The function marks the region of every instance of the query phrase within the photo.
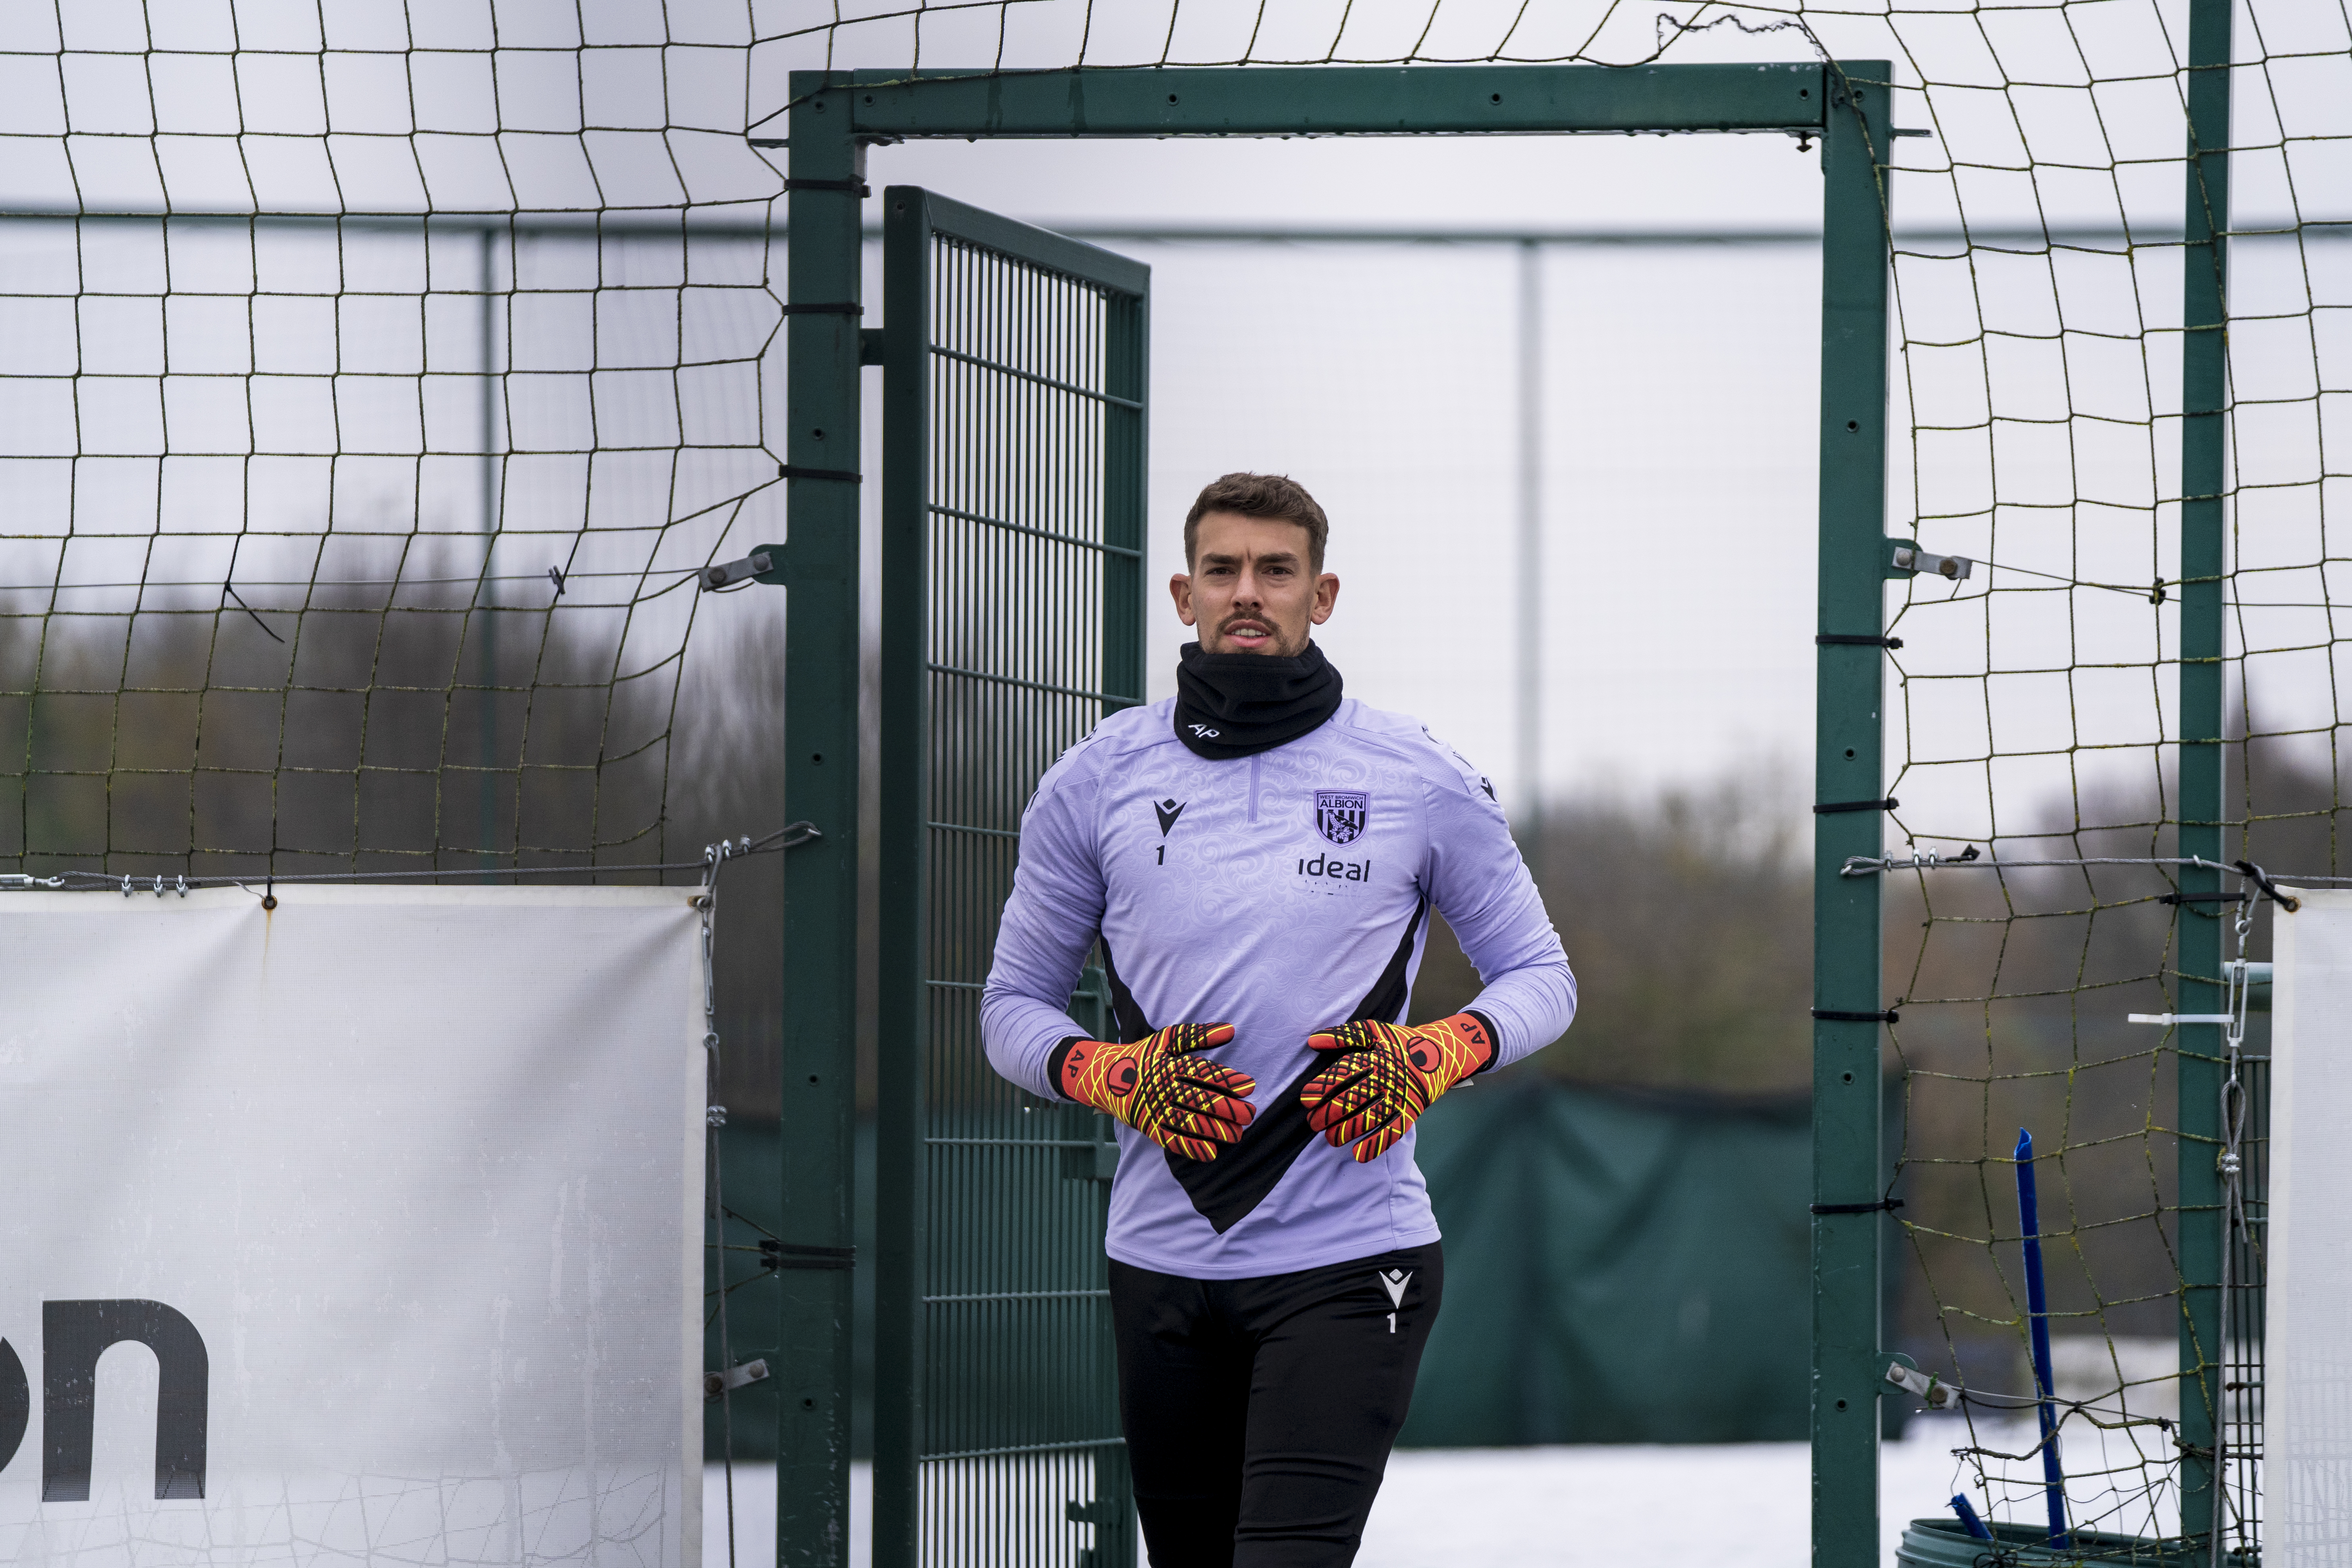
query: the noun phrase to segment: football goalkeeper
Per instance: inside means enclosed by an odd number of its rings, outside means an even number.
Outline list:
[[[1036,1094],[1096,1106],[1123,1123],[1107,1242],[1125,1430],[1144,1533],[1154,1568],[1336,1568],[1352,1562],[1442,1297],[1440,1237],[1412,1152],[1414,1120],[1451,1087],[1555,1039],[1574,1014],[1574,978],[1488,784],[1415,721],[1349,700],[1310,632],[1331,616],[1340,584],[1322,569],[1328,521],[1312,497],[1286,478],[1233,473],[1204,489],[1184,522],[1187,572],[1171,580],[1178,616],[1200,637],[1182,649],[1175,699],[1108,717],[1045,773],[1023,819],[1019,864],[984,995],[982,1034],[996,1070]],[[1468,1010],[1421,1027],[1402,1025],[1433,910],[1444,914],[1486,984]],[[1099,940],[1112,993],[1116,1040],[1078,1037],[1065,1009],[1089,950]]]

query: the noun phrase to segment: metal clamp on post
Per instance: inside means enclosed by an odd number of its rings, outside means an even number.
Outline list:
[[[712,1371],[705,1374],[703,1384],[707,1402],[717,1400],[725,1393],[767,1379],[770,1375],[770,1367],[763,1357],[740,1363],[723,1372]]]
[[[1866,858],[1851,858],[1841,872],[1842,876],[1865,875],[1874,871],[1891,871],[1898,868],[1923,869],[1950,865],[1955,866],[1970,864],[1980,860],[1981,851],[1971,842],[1959,854],[1948,858],[1933,848],[1923,850],[1914,846],[1911,855],[1900,860],[1891,856],[1871,860]]]
[[[1920,1371],[1906,1353],[1882,1352],[1884,1393],[1906,1392],[1917,1398],[1929,1409],[1954,1409],[1962,1403],[1963,1390],[1959,1385],[1945,1381],[1936,1374]]]
[[[2242,958],[2226,962],[2223,971],[2225,991],[2233,1011],[2217,1014],[2127,1014],[2128,1023],[2168,1026],[2192,1025],[2217,1025],[2230,1030],[2232,1041],[2242,1039],[2247,1014],[2269,1011],[2273,968],[2271,963],[2248,961]]]
[[[1972,559],[1965,556],[1938,554],[1921,550],[1914,542],[1891,541],[1890,570],[1896,574],[1931,574],[1957,583],[1969,578],[1973,566]]]
[[[761,551],[737,561],[706,566],[699,574],[702,592],[717,591],[770,572],[774,568],[771,552]]]

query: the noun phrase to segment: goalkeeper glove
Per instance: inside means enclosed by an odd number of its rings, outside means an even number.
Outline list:
[[[1246,1100],[1256,1089],[1253,1078],[1192,1053],[1233,1040],[1234,1030],[1229,1024],[1181,1024],[1163,1027],[1140,1041],[1124,1044],[1074,1038],[1064,1041],[1055,1061],[1055,1079],[1066,1097],[1110,1114],[1168,1150],[1201,1162],[1215,1158],[1220,1144],[1236,1142],[1255,1113]]]
[[[1464,1012],[1425,1026],[1407,1026],[1372,1021],[1358,1021],[1317,1031],[1308,1037],[1307,1045],[1332,1057],[1302,1087],[1300,1100],[1309,1111],[1309,1125],[1336,1148],[1354,1142],[1353,1159],[1361,1163],[1376,1159],[1397,1142],[1432,1102],[1460,1080],[1496,1059],[1492,1029],[1476,1015]]]

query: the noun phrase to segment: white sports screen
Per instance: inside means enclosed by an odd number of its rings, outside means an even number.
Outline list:
[[[2294,890],[2301,910],[2274,915],[2271,1178],[2266,1259],[2269,1270],[2264,1428],[2266,1554],[2293,1568],[2344,1568],[2352,1563],[2352,891]]]
[[[0,1561],[19,1564],[583,1564],[681,1568],[698,1562],[703,1057],[698,921],[689,889],[303,886],[279,883],[267,910],[260,890],[0,893]]]

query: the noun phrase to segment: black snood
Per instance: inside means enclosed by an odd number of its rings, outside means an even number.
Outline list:
[[[1205,655],[1196,640],[1181,648],[1173,726],[1178,739],[1194,753],[1213,761],[1238,758],[1269,750],[1310,732],[1331,716],[1342,700],[1342,678],[1311,640],[1300,657],[1283,658],[1255,654]]]

